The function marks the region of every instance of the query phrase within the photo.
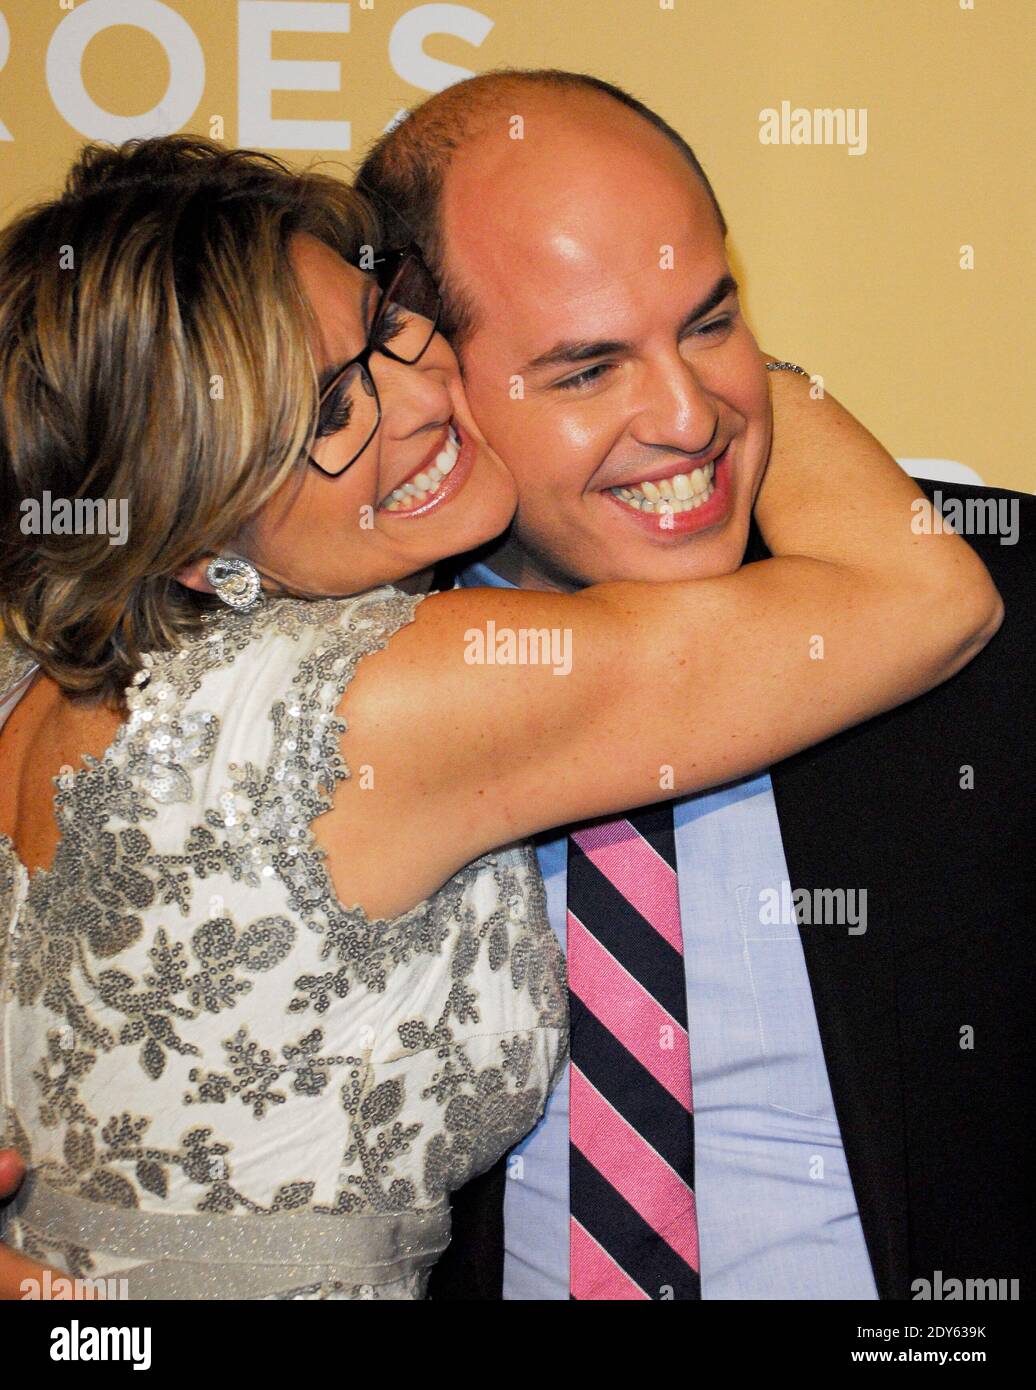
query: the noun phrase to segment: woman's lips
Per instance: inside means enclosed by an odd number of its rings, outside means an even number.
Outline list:
[[[689,534],[707,529],[724,521],[729,514],[733,491],[732,441],[714,461],[713,491],[706,501],[692,510],[673,512],[647,512],[636,509],[607,489],[601,494],[632,522],[659,539],[671,537],[682,538]]]
[[[410,484],[414,484],[417,478],[433,467],[450,442],[452,436],[457,437],[451,418],[443,428],[439,438],[436,443],[432,445],[420,463],[387,495],[381,499],[379,506],[387,504],[395,493]]]
[[[388,507],[385,503],[379,504],[378,511],[383,516],[403,520],[425,516],[441,507],[460,491],[472,471],[478,448],[476,441],[452,418],[449,424],[460,443],[455,463],[426,501],[408,509]],[[436,457],[434,452],[429,457]]]

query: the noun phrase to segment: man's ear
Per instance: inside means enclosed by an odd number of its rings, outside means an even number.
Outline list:
[[[196,591],[213,595],[216,591],[207,578],[205,572],[214,556],[206,556],[185,566],[176,572],[174,577],[187,587]]]

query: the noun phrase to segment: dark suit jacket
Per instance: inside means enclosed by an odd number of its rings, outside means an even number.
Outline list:
[[[1006,616],[1000,631],[981,654],[951,680],[916,700],[788,759],[770,770],[792,888],[867,887],[867,930],[863,935],[804,925],[799,928],[835,1105],[877,1288],[882,1299],[910,1299],[915,1279],[1018,1279],[1023,1300],[1036,1288],[1033,1182],[1036,1175],[1036,1027],[1031,1000],[1036,961],[1033,860],[1033,713],[1036,706],[1036,498],[993,489],[924,482],[928,496],[1018,499],[1020,532],[1017,545],[1001,545],[996,535],[968,535],[1004,597]],[[493,1299],[502,1297],[504,1163],[500,1163],[454,1196],[454,1239],[430,1281],[432,1298]],[[758,534],[752,534],[746,561],[767,555]],[[965,767],[973,768],[973,789],[960,787]],[[962,1029],[973,1029],[973,1047],[961,1047]]]

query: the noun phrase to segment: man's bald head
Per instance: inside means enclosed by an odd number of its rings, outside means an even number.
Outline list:
[[[458,353],[472,418],[517,482],[519,509],[491,559],[498,575],[518,585],[565,589],[619,578],[669,579],[729,573],[740,564],[769,439],[769,388],[756,344],[742,314],[726,254],[725,224],[704,174],[686,143],[649,110],[616,88],[580,75],[539,71],[494,73],[455,85],[426,102],[381,140],[361,170],[357,184],[375,197],[393,242],[417,240],[440,284],[445,312],[442,327]]]
[[[526,197],[531,173],[536,178],[536,197],[549,196],[553,154],[560,144],[584,138],[588,164],[594,155],[606,159],[608,142],[647,135],[643,122],[663,139],[655,147],[663,157],[675,151],[703,186],[725,237],[726,223],[710,183],[689,144],[656,113],[624,90],[595,77],[553,69],[524,70],[512,69],[483,74],[454,85],[424,101],[375,144],[357,174],[356,185],[374,200],[391,245],[417,241],[440,283],[444,299],[442,329],[459,350],[478,320],[477,298],[468,279],[447,253],[443,199],[450,170],[482,181],[486,196]],[[511,117],[528,122],[520,142],[511,135]],[[490,159],[496,151],[495,189],[489,188]],[[503,150],[525,158],[500,159]],[[650,157],[650,143],[640,157]]]

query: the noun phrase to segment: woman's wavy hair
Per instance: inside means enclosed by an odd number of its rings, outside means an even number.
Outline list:
[[[74,700],[119,704],[144,652],[174,649],[201,627],[201,613],[219,601],[191,590],[173,578],[181,567],[220,550],[291,476],[311,439],[317,409],[317,373],[306,335],[312,312],[293,273],[288,244],[294,233],[309,232],[354,264],[364,246],[377,245],[378,227],[368,203],[347,184],[325,173],[295,171],[268,154],[226,148],[201,138],[177,136],[84,147],[59,198],[31,208],[0,232],[0,626]],[[53,499],[126,502],[130,522],[127,544],[109,544],[109,534],[25,534],[23,501]]]

